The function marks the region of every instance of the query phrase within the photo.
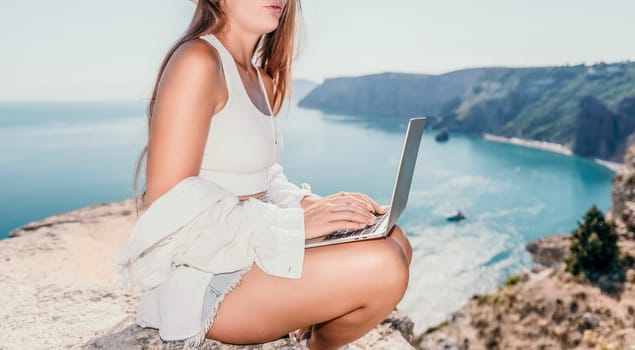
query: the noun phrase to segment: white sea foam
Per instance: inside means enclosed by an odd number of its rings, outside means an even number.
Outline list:
[[[523,262],[524,248],[519,242],[518,234],[511,226],[497,227],[481,222],[471,224],[459,225],[429,226],[424,224],[406,226],[405,230],[411,235],[411,242],[414,248],[409,287],[399,306],[414,319],[416,333],[445,320],[449,313],[460,308],[472,295],[486,293],[497,286],[499,280],[510,270],[518,270]]]

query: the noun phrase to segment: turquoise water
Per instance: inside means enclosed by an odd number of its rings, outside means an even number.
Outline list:
[[[415,250],[409,288],[400,305],[415,321],[417,331],[436,324],[476,293],[486,293],[499,284],[508,276],[530,266],[530,259],[524,248],[527,242],[540,237],[571,231],[586,210],[594,204],[606,212],[610,204],[611,172],[585,159],[487,141],[466,135],[452,134],[449,143],[434,143],[434,131],[425,130],[408,205],[398,223],[409,235]],[[10,230],[31,221],[84,206],[125,199],[132,196],[132,179],[136,158],[146,141],[145,105],[141,102],[103,103],[1,103],[0,109],[0,237],[6,237]],[[285,148],[281,158],[286,173],[292,181],[310,183],[314,192],[323,195],[341,191],[366,193],[382,205],[389,202],[406,126],[404,119],[330,115],[315,111],[292,107],[280,116]],[[463,209],[469,219],[459,224],[446,222],[445,215],[456,209]]]

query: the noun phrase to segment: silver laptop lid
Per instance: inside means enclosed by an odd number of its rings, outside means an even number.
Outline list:
[[[391,209],[386,232],[390,231],[405,208],[407,203],[414,170],[422,135],[426,120],[426,117],[410,118],[407,129],[399,167],[396,178],[391,201]]]

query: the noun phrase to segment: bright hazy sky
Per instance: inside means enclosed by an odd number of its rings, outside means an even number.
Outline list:
[[[327,77],[360,75],[390,71],[438,74],[466,67],[555,65],[635,60],[635,0],[439,0],[304,0],[302,4],[306,30],[304,48],[294,68],[294,78],[306,78],[319,83]],[[187,0],[158,0],[148,1],[126,0],[89,1],[69,0],[0,0],[0,100],[93,100],[136,99],[148,97],[161,59],[169,47],[186,28],[195,6]]]

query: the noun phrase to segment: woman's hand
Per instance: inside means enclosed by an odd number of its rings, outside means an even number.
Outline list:
[[[359,229],[371,225],[375,222],[375,212],[382,214],[386,212],[381,206],[364,194],[340,192],[340,193],[321,198],[311,198],[305,197],[302,201],[305,213],[305,233],[307,239],[313,238],[325,235],[335,231],[347,229]]]
[[[304,209],[305,209],[310,205],[321,198],[314,195],[306,195],[308,196],[304,196],[302,200],[300,202],[300,206]]]

